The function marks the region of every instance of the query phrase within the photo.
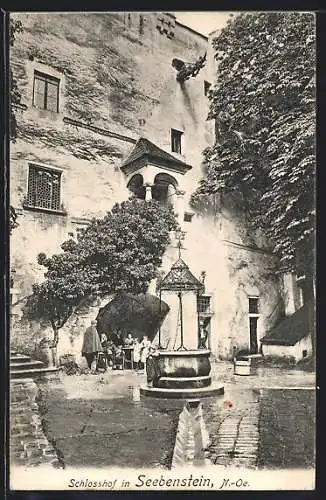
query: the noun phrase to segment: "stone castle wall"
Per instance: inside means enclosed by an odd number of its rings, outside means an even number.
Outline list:
[[[44,252],[49,255],[59,251],[61,243],[95,217],[101,217],[118,201],[126,199],[129,195],[120,167],[139,137],[146,137],[167,151],[171,150],[170,140],[171,128],[182,131],[182,155],[176,155],[194,168],[183,177],[181,189],[185,190],[184,210],[192,211],[187,203],[202,174],[202,150],[214,142],[214,125],[206,120],[209,102],[204,93],[204,81],[213,82],[215,65],[209,58],[211,49],[206,38],[176,23],[172,16],[156,13],[90,13],[46,14],[26,13],[13,15],[22,21],[24,32],[18,35],[11,53],[11,64],[21,92],[24,111],[17,111],[18,139],[11,146],[11,204],[17,209],[19,226],[11,236],[11,265],[16,270],[13,314],[12,343],[24,345],[37,331],[40,336],[45,329],[23,321],[21,305],[35,281],[42,280],[44,269],[36,263],[37,253]],[[183,224],[187,233],[183,257],[197,277],[204,269],[207,276],[207,289],[212,295],[214,313],[211,323],[211,347],[218,356],[230,357],[233,344],[244,346],[248,338],[247,295],[254,286],[261,296],[261,330],[268,328],[268,315],[279,299],[279,284],[266,272],[274,258],[268,254],[247,251],[245,247],[252,245],[254,239],[246,228],[246,222],[232,201],[228,203],[219,203],[215,216],[195,214],[191,222]],[[60,213],[26,209],[28,166],[30,162],[60,169],[62,176]],[[59,113],[45,111],[32,107],[34,69],[60,79]],[[196,78],[192,78],[181,85],[176,80],[176,72],[171,63],[174,57],[192,63],[206,52],[209,61]],[[166,254],[163,269],[167,270],[176,256],[176,249],[171,247]],[[84,323],[94,314],[92,310],[78,327],[81,336]],[[228,242],[234,242],[241,246],[230,246]]]

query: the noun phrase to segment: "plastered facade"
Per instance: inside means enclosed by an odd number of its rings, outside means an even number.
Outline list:
[[[59,251],[61,243],[95,217],[102,217],[115,203],[128,198],[127,179],[120,168],[140,137],[145,137],[171,154],[171,129],[182,131],[182,152],[177,157],[193,167],[184,175],[174,175],[179,188],[185,193],[176,208],[185,233],[182,256],[196,277],[205,272],[206,293],[211,296],[210,347],[216,357],[232,359],[233,349],[249,348],[248,296],[259,296],[258,337],[262,337],[275,322],[275,309],[282,297],[282,283],[274,276],[278,261],[271,253],[262,235],[253,234],[248,230],[245,218],[233,200],[217,199],[214,211],[204,214],[194,213],[191,222],[183,222],[184,211],[193,212],[188,202],[202,175],[202,151],[214,142],[214,123],[206,120],[209,104],[204,92],[204,81],[214,82],[215,70],[210,43],[205,37],[177,23],[173,17],[165,13],[123,13],[15,14],[14,18],[22,20],[24,32],[18,36],[11,52],[11,64],[21,92],[24,111],[17,110],[18,138],[11,146],[10,179],[10,203],[17,209],[19,226],[11,235],[11,265],[15,270],[11,335],[12,345],[21,347],[44,335],[45,326],[26,323],[22,314],[22,305],[34,282],[42,280],[44,269],[37,264],[37,253],[44,252],[49,255]],[[33,163],[61,170],[61,207],[57,213],[26,208],[28,166]],[[34,69],[60,79],[58,113],[33,108],[33,81]],[[74,329],[74,339],[82,336],[84,329],[97,311],[95,307],[71,318],[62,330],[59,347],[62,353],[70,349],[78,352],[80,341],[67,342],[70,329]],[[197,76],[181,84],[176,81],[176,72],[171,63],[174,58],[193,63],[207,51],[207,63]],[[194,297],[188,297],[185,312],[185,326],[190,344],[196,343],[197,327]],[[176,330],[176,307],[173,297],[163,298],[172,308],[162,328],[167,339]],[[166,272],[178,256],[174,241],[165,254],[162,271]],[[155,294],[155,283],[149,290]]]

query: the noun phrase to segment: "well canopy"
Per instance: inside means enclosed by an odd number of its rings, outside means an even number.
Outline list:
[[[171,269],[161,282],[159,288],[161,290],[178,292],[187,291],[196,291],[198,292],[203,291],[204,286],[191,272],[185,262],[180,258],[172,265]]]

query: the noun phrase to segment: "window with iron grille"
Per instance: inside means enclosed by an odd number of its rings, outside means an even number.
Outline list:
[[[181,154],[182,149],[181,146],[181,139],[183,132],[173,129],[171,129],[171,151],[176,153]]]
[[[40,109],[52,111],[57,112],[59,111],[59,84],[60,80],[56,78],[49,75],[44,74],[34,70],[33,102],[33,106],[34,106]]]
[[[43,208],[60,211],[60,196],[61,172],[36,165],[29,165],[28,183],[27,206]]]
[[[197,305],[198,313],[207,313],[211,312],[210,309],[211,302],[211,297],[209,296],[204,296],[202,295],[197,298]]]

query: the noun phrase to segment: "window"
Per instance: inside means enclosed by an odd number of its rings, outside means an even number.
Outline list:
[[[258,354],[258,330],[259,308],[259,297],[248,297],[249,305],[249,333],[250,349],[250,353],[254,354]]]
[[[184,215],[184,222],[191,222],[192,220],[192,218],[194,214],[189,212],[185,212]]]
[[[298,287],[298,297],[299,307],[301,307],[306,303],[313,299],[315,295],[313,278],[303,275],[296,279],[296,280]]]
[[[256,297],[249,297],[249,314],[259,314],[258,304],[258,300],[260,300]]]
[[[33,106],[34,106],[40,109],[47,110],[55,112],[59,112],[59,79],[39,72],[34,70],[33,102]]]
[[[210,90],[211,84],[209,82],[205,81],[204,82],[204,95],[207,96],[208,94],[209,88]]]
[[[183,132],[173,129],[171,129],[171,150],[176,153],[181,154],[181,139]]]
[[[61,173],[62,172],[34,165],[29,165],[28,185],[27,204],[29,206],[42,208],[59,211],[60,209],[60,195]]]
[[[206,296],[202,295],[198,297],[197,302],[198,313],[210,313],[210,304],[211,298],[210,296]]]

